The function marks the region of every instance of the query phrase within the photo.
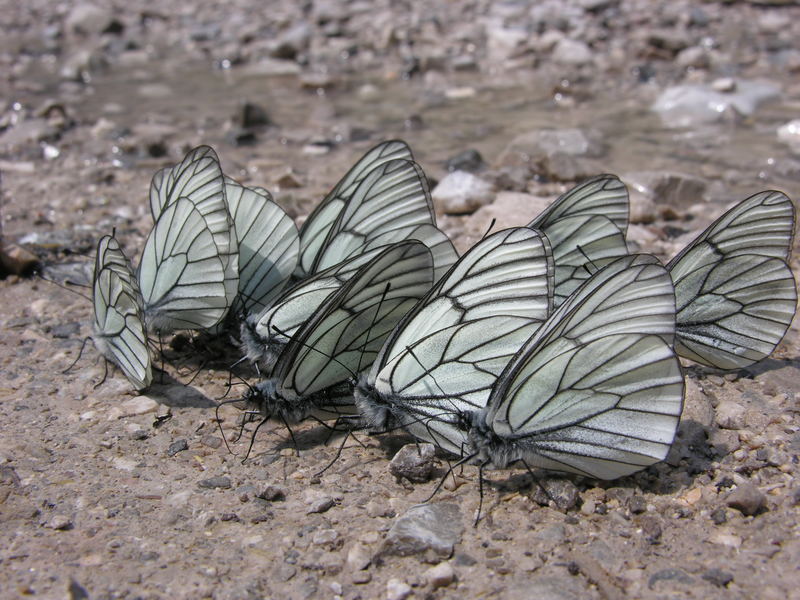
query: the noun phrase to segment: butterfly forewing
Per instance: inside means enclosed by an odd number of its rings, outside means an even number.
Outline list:
[[[146,241],[138,271],[138,278],[144,301],[147,328],[152,331],[168,332],[180,329],[196,329],[209,328],[217,324],[227,313],[230,301],[226,286],[225,268],[217,250],[213,236],[204,218],[191,201],[182,198],[166,206]]]
[[[594,177],[565,192],[528,225],[545,231],[556,220],[564,217],[591,216],[599,215],[608,219],[625,235],[627,231],[629,214],[629,200],[627,188],[615,175],[606,174]]]
[[[424,224],[436,224],[426,177],[417,164],[407,160],[392,160],[381,164],[368,173],[359,184],[333,224],[312,268],[314,272],[330,267],[359,253],[369,238],[393,230]]]
[[[293,221],[271,198],[267,192],[262,193],[237,183],[231,179],[226,179],[226,195],[229,209],[234,221],[236,232],[239,239],[239,304],[248,312],[255,310],[261,311],[271,303],[281,292],[296,266],[299,247],[298,233]]]
[[[379,144],[368,151],[336,185],[315,209],[304,223],[300,231],[300,256],[296,274],[300,277],[305,277],[311,272],[316,258],[338,216],[361,182],[369,172],[384,162],[396,159],[412,159],[411,151],[405,142],[398,140],[390,140]]]

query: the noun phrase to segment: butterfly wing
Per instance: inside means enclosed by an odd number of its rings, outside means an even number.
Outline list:
[[[281,292],[296,266],[299,249],[299,241],[297,229],[292,220],[272,199],[268,192],[246,187],[228,178],[226,182],[226,195],[229,209],[232,216],[239,241],[239,303],[248,313],[255,309],[264,310]]]
[[[279,358],[273,373],[280,381],[282,397],[313,395],[354,378],[357,373],[370,366],[386,338],[403,315],[429,290],[432,283],[432,261],[430,251],[416,240],[396,244],[383,250],[348,280],[292,338]]]
[[[631,256],[619,260],[598,272],[574,293],[518,352],[497,381],[485,411],[478,416],[470,436],[482,459],[501,467],[520,458],[530,465],[611,480],[634,472],[663,459],[671,446],[682,410],[683,380],[679,363],[669,342],[674,332],[674,297],[669,274],[650,257]]]
[[[583,215],[562,217],[547,223],[542,229],[550,241],[555,265],[555,279],[554,304],[557,308],[594,272],[628,253],[627,246],[623,233],[611,220],[603,216],[587,214]]]
[[[371,238],[395,230],[425,224],[435,225],[435,217],[426,177],[418,165],[410,160],[392,160],[383,163],[368,173],[359,184],[333,224],[312,268],[313,273],[337,264],[363,251],[364,244]]]
[[[93,286],[93,306],[94,310],[93,331],[93,340],[101,353],[119,367],[137,390],[147,388],[152,380],[152,368],[142,316],[142,301],[140,292],[129,263],[115,238],[111,236],[103,236],[98,245]]]
[[[211,147],[202,145],[191,150],[178,165],[157,171],[151,183],[150,194],[151,210],[156,221],[167,206],[184,197],[192,202],[205,220],[208,228],[211,232],[225,271],[225,285],[229,303],[233,302],[238,290],[238,241],[234,223],[227,205],[225,181],[217,154]]]
[[[212,327],[221,321],[230,307],[230,296],[228,292],[225,266],[206,220],[191,200],[181,198],[165,207],[146,241],[138,271],[138,279],[143,298],[145,319],[148,330],[167,333],[179,329],[202,329]]]
[[[627,231],[629,215],[629,199],[627,189],[617,176],[609,174],[604,174],[589,179],[569,190],[559,197],[528,225],[544,230],[556,220],[564,217],[587,216],[600,215],[612,221],[624,236]]]
[[[796,305],[795,284],[787,263],[792,247],[795,222],[795,211],[791,200],[781,192],[765,191],[749,197],[724,214],[667,264],[675,285],[678,308],[678,331],[680,343],[675,347],[682,356],[716,368],[728,369],[746,366],[769,355],[782,338],[792,319]]]
[[[300,230],[300,252],[296,274],[301,278],[311,273],[317,255],[321,250],[330,230],[342,210],[367,174],[384,162],[396,159],[413,159],[411,151],[407,144],[400,140],[390,140],[381,143],[370,149],[348,172],[327,195],[306,220]]]
[[[463,256],[423,299],[406,315],[387,340],[373,366],[368,381],[378,395],[371,406],[369,399],[362,400],[358,406],[374,426],[380,425],[368,415],[380,413],[377,404],[388,403],[398,423],[418,438],[431,441],[458,454],[464,441],[464,432],[453,419],[461,412],[483,408],[494,381],[514,352],[545,319],[552,308],[553,263],[546,237],[529,228],[516,228],[495,233],[482,240]]]
[[[676,350],[682,356],[702,364],[723,369],[742,368],[769,356],[785,334],[793,319],[797,303],[796,283],[790,268],[780,259],[754,255],[740,255],[723,258],[720,262],[705,265],[690,273],[686,273],[675,285],[678,304]]]

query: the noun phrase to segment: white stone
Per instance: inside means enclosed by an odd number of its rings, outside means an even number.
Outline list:
[[[387,600],[405,600],[411,593],[412,589],[408,584],[396,578],[388,579],[386,586],[386,596]]]
[[[593,58],[592,52],[588,45],[581,41],[564,38],[557,42],[553,50],[552,57],[555,62],[565,65],[579,66],[591,63]]]
[[[466,171],[454,171],[443,178],[432,192],[432,199],[438,204],[438,208],[447,214],[459,214],[470,213],[491,201],[493,197],[493,189],[492,184]]]
[[[429,585],[435,588],[445,587],[451,584],[455,579],[455,571],[449,562],[443,562],[430,568],[425,571],[424,576]]]
[[[141,395],[121,403],[124,416],[133,416],[146,414],[154,412],[158,409],[159,405],[157,401],[150,397]]]

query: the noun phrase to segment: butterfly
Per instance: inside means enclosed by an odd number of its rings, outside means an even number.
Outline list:
[[[334,293],[324,300],[311,318],[298,328],[281,351],[269,378],[254,385],[245,395],[248,405],[256,407],[265,419],[272,417],[287,423],[295,423],[310,416],[320,419],[330,419],[354,412],[352,386],[357,373],[369,367],[386,337],[411,306],[430,289],[433,282],[433,262],[430,250],[420,241],[409,240],[384,247],[376,255],[363,265]]]
[[[629,254],[625,238],[628,226],[629,200],[626,186],[615,175],[605,174],[588,179],[561,195],[528,225],[545,233],[550,241],[555,267],[554,303],[557,307],[586,279],[598,269],[616,259]]]
[[[106,235],[98,243],[94,269],[92,302],[94,311],[92,340],[103,356],[119,367],[137,391],[149,387],[152,381],[152,371],[142,310],[143,304],[141,293],[130,264],[115,237]]]
[[[782,339],[795,314],[797,299],[795,279],[788,264],[792,246],[795,223],[795,209],[790,199],[779,191],[764,191],[747,198],[725,213],[669,262],[667,266],[674,283],[677,302],[677,327],[676,350],[681,356],[702,364],[723,369],[741,368],[767,357]]]
[[[360,378],[354,393],[356,404],[368,428],[381,432],[401,425],[421,439],[429,440],[454,453],[460,453],[464,435],[449,420],[437,418],[444,410],[456,414],[483,407],[496,378],[515,351],[544,321],[552,309],[553,262],[547,237],[537,231],[522,227],[503,230],[488,236],[472,247],[400,322],[384,344],[369,373]]]
[[[181,328],[195,329],[212,327],[221,321],[236,298],[239,285],[239,251],[235,225],[227,203],[225,179],[216,153],[208,146],[200,146],[190,151],[178,165],[159,170],[152,179],[150,189],[150,205],[155,224],[146,243],[139,268],[139,277],[145,300],[145,313],[149,329],[166,333]],[[217,283],[216,262],[221,263],[225,305],[218,320],[212,319],[219,309]],[[199,292],[198,315],[192,317],[191,290]],[[202,291],[200,285],[203,265],[210,268],[206,279],[209,289]],[[166,312],[179,309],[183,317],[172,319],[161,307],[169,305]],[[183,207],[165,216],[169,208],[181,200],[185,200]],[[190,203],[203,222],[203,226],[195,219],[185,202]],[[180,303],[168,301],[170,295],[181,299]],[[167,281],[179,288],[167,289]],[[211,254],[216,254],[218,261],[211,260]],[[184,218],[192,220],[191,224],[183,223]],[[214,305],[214,311],[208,312],[210,305]],[[153,269],[165,269],[161,274]],[[190,247],[193,254],[185,254]],[[201,236],[192,239],[189,235]]]
[[[680,364],[672,347],[675,328],[675,303],[671,277],[653,256],[634,255],[616,260],[593,275],[566,300],[515,354],[498,378],[483,409],[460,416],[469,426],[464,454],[483,466],[502,468],[519,461],[530,467],[574,473],[605,480],[626,476],[664,459],[672,444],[682,412],[684,385]]]

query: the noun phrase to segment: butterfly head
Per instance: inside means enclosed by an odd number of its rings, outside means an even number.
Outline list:
[[[366,427],[371,430],[378,431],[385,431],[389,430],[391,423],[391,416],[390,405],[378,391],[375,385],[369,381],[369,377],[363,373],[359,378],[354,388],[354,398],[357,409],[364,419]]]
[[[502,437],[493,431],[486,419],[487,409],[477,411],[471,411],[464,413],[461,417],[463,424],[468,428],[467,439],[467,447],[464,452],[466,455],[472,454],[476,457],[474,463],[490,465],[495,468],[501,469],[518,460],[519,454],[514,441]]]
[[[308,417],[315,408],[313,401],[309,398],[297,397],[290,397],[284,394],[280,388],[276,379],[269,379],[259,382],[245,393],[244,398],[247,410],[258,411],[264,419],[272,419],[285,424],[296,424]]]

